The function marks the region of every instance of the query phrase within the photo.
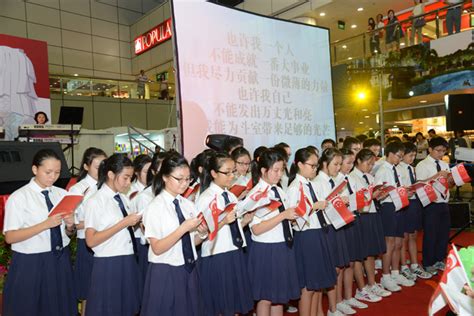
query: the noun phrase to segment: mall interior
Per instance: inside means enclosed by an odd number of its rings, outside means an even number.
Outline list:
[[[35,82],[36,94],[43,103],[36,108],[48,113],[48,123],[59,128],[52,131],[37,130],[35,122],[17,121],[5,102],[0,104],[0,142],[18,140],[40,144],[59,142],[64,149],[65,160],[73,175],[77,173],[84,150],[91,146],[102,148],[107,154],[124,153],[132,158],[141,154],[152,155],[161,149],[181,151],[180,96],[173,23],[172,4],[164,0],[0,0],[0,75],[5,75],[9,64],[2,54],[2,47],[22,48],[33,64],[37,73],[28,77]],[[218,0],[210,2],[259,15],[329,29],[329,47],[334,125],[333,140],[340,146],[346,137],[378,138],[383,148],[387,139],[394,136],[406,141],[417,142],[416,135],[422,133],[422,138],[431,139],[430,130],[450,141],[452,154],[444,160],[456,163],[452,153],[459,147],[474,148],[474,1],[350,0]],[[392,300],[366,310],[356,310],[359,315],[424,315],[438,281],[432,279]],[[467,206],[458,210],[464,218],[451,232],[464,228],[459,234],[463,241],[453,241],[463,246],[474,244],[472,216],[474,184],[467,184],[452,192],[453,201]],[[61,119],[63,109],[80,108],[82,119],[76,122]],[[209,37],[212,31],[196,25],[195,37]],[[472,167],[473,151],[466,151],[465,162]],[[398,21],[395,30],[388,20],[391,11]],[[4,95],[5,80],[0,77],[0,102]],[[0,153],[0,169],[6,158]],[[216,129],[214,134],[226,134],[225,130]],[[7,193],[0,184],[1,194]],[[461,104],[455,110],[452,104]],[[467,145],[460,145],[459,138]]]

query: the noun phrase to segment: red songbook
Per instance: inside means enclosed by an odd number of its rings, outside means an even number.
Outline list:
[[[48,216],[49,217],[53,216],[57,214],[62,214],[65,216],[72,214],[78,206],[82,201],[84,197],[83,195],[65,195],[58,204],[56,204],[50,212]]]
[[[271,201],[266,207],[268,210],[273,211],[279,208],[282,204],[282,203],[276,200],[271,200]]]
[[[129,197],[130,201],[131,200],[136,197],[139,192],[140,191],[135,191],[131,193]]]
[[[326,198],[327,201],[329,201],[336,197],[346,186],[347,185],[347,181],[343,180],[337,187],[336,186],[333,190]]]
[[[241,197],[239,196],[246,190],[246,186],[235,184],[237,185],[233,185],[229,190],[231,192],[237,197]]]
[[[192,194],[196,194],[199,191],[200,185],[201,184],[197,183],[193,186],[188,187],[188,189],[184,192],[182,196],[186,198],[189,198]]]

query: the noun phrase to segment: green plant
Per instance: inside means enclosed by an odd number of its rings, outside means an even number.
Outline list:
[[[0,234],[0,292],[3,292],[3,288],[5,279],[8,272],[8,269],[11,261],[12,253],[10,245],[9,245],[5,242],[5,238],[3,234]]]

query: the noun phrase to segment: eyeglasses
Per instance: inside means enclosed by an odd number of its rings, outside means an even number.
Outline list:
[[[236,161],[236,164],[241,165],[247,167],[251,165],[250,161],[249,163]]]
[[[178,178],[172,175],[169,176],[176,180],[179,184],[187,183],[191,183],[194,179],[192,177],[186,178]]]
[[[311,167],[311,169],[315,170],[318,166],[318,164],[314,164],[306,163],[307,162],[303,163]]]
[[[234,174],[236,171],[237,170],[229,171],[226,172],[218,170],[217,173],[220,173],[226,176],[234,176]]]

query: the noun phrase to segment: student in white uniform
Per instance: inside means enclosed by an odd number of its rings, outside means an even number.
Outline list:
[[[200,192],[200,180],[202,171],[207,160],[210,156],[214,154],[214,150],[210,149],[206,149],[200,153],[195,157],[191,160],[190,166],[191,178],[194,180],[189,184],[189,188],[193,188],[193,193],[186,198],[193,202],[198,198]]]
[[[139,193],[144,190],[147,185],[147,174],[151,164],[152,160],[150,156],[145,154],[141,154],[136,157],[133,161],[134,174],[132,178],[132,183],[129,191],[126,196],[130,199],[132,199]]]
[[[32,165],[32,169],[34,176],[29,183],[14,192],[7,201],[5,210],[4,229],[5,241],[10,244],[13,254],[4,289],[3,314],[7,316],[26,315],[52,316],[77,315],[77,306],[73,281],[69,244],[69,238],[75,231],[74,219],[72,214],[64,217],[60,214],[48,217],[49,212],[68,192],[53,185],[59,177],[61,170],[61,161],[59,157],[52,149],[42,149],[34,155]]]
[[[240,183],[246,183],[250,180],[251,176],[250,172],[251,160],[250,154],[247,149],[243,147],[239,147],[232,151],[231,156],[235,163],[235,169],[236,171],[235,176],[233,179],[233,184],[237,182]]]
[[[102,161],[99,170],[98,190],[85,204],[85,231],[87,245],[94,251],[94,258],[89,291],[87,299],[87,316],[102,315],[119,315],[128,316],[138,314],[142,287],[140,283],[137,259],[137,251],[136,242],[132,228],[140,221],[142,215],[134,214],[129,214],[128,205],[128,199],[121,193],[127,191],[130,185],[133,174],[133,165],[129,158],[121,154],[115,154]]]
[[[153,189],[156,196],[146,209],[144,213],[145,236],[150,244],[148,257],[150,263],[148,268],[140,316],[155,315],[186,316],[200,315],[200,299],[198,276],[196,265],[197,255],[195,246],[201,243],[207,236],[207,229],[198,217],[199,213],[192,202],[180,195],[185,192],[192,180],[189,166],[185,158],[177,153],[173,153],[164,159],[160,169],[153,182]]]
[[[285,170],[285,160],[281,153],[273,149],[268,149],[261,153],[256,164],[252,167],[252,175],[253,179],[259,179],[257,183],[247,196],[251,196],[259,191],[264,192],[282,203],[278,209],[258,217],[258,212],[263,210],[257,209],[255,215],[249,225],[252,233],[253,242],[248,259],[249,273],[253,298],[257,302],[256,311],[257,315],[283,315],[283,306],[291,300],[295,300],[300,297],[300,293],[293,244],[293,239],[290,221],[295,220],[297,216],[295,209],[289,206],[286,195],[282,189],[277,186]]]
[[[81,314],[84,315],[85,313],[86,300],[90,285],[90,278],[92,270],[93,260],[94,254],[90,248],[86,246],[84,224],[84,208],[83,206],[86,202],[97,190],[98,172],[100,164],[103,160],[107,158],[106,154],[102,149],[91,147],[84,151],[79,174],[77,179],[77,183],[70,188],[69,192],[83,195],[84,199],[75,211],[75,217],[77,232],[77,244],[76,261],[74,265],[74,280],[77,298],[81,301]]]
[[[250,283],[248,275],[246,259],[243,252],[246,244],[242,227],[248,224],[253,217],[254,212],[245,214],[242,219],[237,219],[235,210],[231,210],[218,225],[218,231],[214,240],[204,240],[201,250],[201,259],[198,264],[200,279],[200,284],[202,295],[205,315],[222,315],[245,314],[252,310],[254,304],[252,295],[250,291]],[[214,156],[210,157],[202,173],[201,193],[196,202],[197,211],[208,214],[213,213],[209,205],[216,203],[223,209],[229,204],[238,202],[236,196],[228,191],[233,179],[235,170],[235,164],[231,157],[225,152],[217,152]]]
[[[338,184],[336,177],[338,177],[342,162],[342,153],[337,149],[333,148],[329,148],[324,150],[319,160],[319,172],[313,182],[317,193],[322,199],[326,199],[336,186]],[[344,233],[342,229],[336,230],[330,223],[326,216],[321,216],[321,220],[323,228],[327,233],[328,242],[332,261],[337,273],[338,277],[342,277],[341,268],[349,266],[350,260]],[[337,289],[335,287],[327,292],[330,310],[328,311],[328,315],[341,315],[340,311],[337,308],[336,304]]]
[[[406,278],[399,273],[400,261],[400,253],[404,234],[403,229],[403,214],[404,210],[395,211],[395,206],[390,195],[381,200],[381,213],[385,239],[386,245],[386,252],[382,258],[382,274],[381,283],[384,288],[392,292],[401,291],[400,285],[410,287],[414,285],[413,281]],[[385,155],[386,159],[376,172],[375,177],[375,185],[385,184],[389,186],[400,187],[401,183],[400,176],[397,171],[396,167],[403,158],[404,152],[404,147],[402,141],[390,141],[385,148]]]
[[[359,300],[370,302],[379,302],[381,297],[388,297],[392,293],[386,290],[379,284],[375,280],[375,262],[374,257],[386,252],[386,247],[381,217],[376,208],[375,201],[385,197],[378,191],[374,191],[373,196],[374,200],[371,201],[369,205],[360,210],[359,222],[361,231],[363,256],[365,258],[363,262],[367,279],[367,285],[364,279],[364,270],[361,262],[357,261],[354,264],[354,277],[357,284],[357,288],[355,298]],[[356,192],[362,189],[366,189],[374,183],[374,177],[370,174],[375,163],[376,157],[373,151],[365,148],[356,155],[355,166],[349,177],[353,188]]]
[[[416,194],[412,194],[409,198],[409,206],[403,211],[404,237],[401,252],[401,266],[400,273],[409,279],[415,281],[418,277],[422,279],[428,279],[432,277],[432,275],[424,270],[418,263],[417,234],[422,228],[422,211],[423,207]],[[408,187],[416,183],[416,176],[415,169],[412,165],[415,159],[417,151],[416,145],[411,142],[403,142],[405,149],[403,158],[398,165],[397,168],[403,186]],[[409,259],[411,264],[410,268],[408,267],[406,253],[408,249],[409,254]],[[409,248],[407,249],[405,245]]]
[[[154,155],[151,161],[149,168],[147,168],[146,181],[146,187],[130,200],[130,212],[142,214],[154,198],[155,196],[153,192],[152,184],[154,177],[158,172],[162,162],[166,158],[169,153],[167,152],[161,152]],[[134,227],[134,233],[138,250],[138,262],[141,280],[141,284],[144,285],[147,271],[148,269],[148,257],[149,245],[144,236],[144,227],[142,223]]]
[[[424,208],[422,212],[423,218],[423,232],[424,230],[422,251],[423,255],[423,264],[427,272],[434,273],[438,270],[445,270],[445,262],[449,237],[450,219],[448,203],[449,199],[449,189],[447,194],[438,193],[438,199]],[[447,177],[450,171],[449,165],[445,162],[441,160],[449,147],[447,141],[441,137],[434,137],[429,142],[429,155],[416,166],[416,171],[417,177],[420,181],[424,181],[441,177]]]
[[[274,150],[280,151],[281,155],[284,157],[285,161],[285,171],[281,178],[279,186],[285,191],[287,190],[289,182],[288,181],[289,174],[288,167],[288,163],[291,156],[292,155],[290,146],[286,143],[282,142],[273,147]]]
[[[293,225],[294,233],[294,244],[297,268],[298,280],[301,293],[298,309],[301,316],[315,315],[317,311],[320,298],[324,289],[331,288],[336,284],[336,271],[332,262],[326,234],[321,228],[321,224],[318,217],[327,206],[327,201],[318,198],[315,190],[310,180],[316,176],[316,172],[318,165],[318,157],[312,149],[308,148],[301,148],[295,152],[295,159],[291,167],[289,176],[290,184],[287,192],[289,205],[298,205],[301,201],[301,195],[300,190],[303,189],[305,200],[306,210],[309,214],[308,221],[302,228],[297,225]]]

